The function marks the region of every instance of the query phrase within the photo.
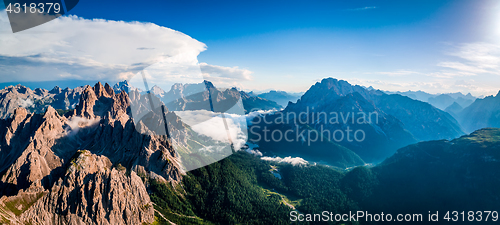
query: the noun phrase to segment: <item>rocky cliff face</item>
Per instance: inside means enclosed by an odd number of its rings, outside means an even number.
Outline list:
[[[0,219],[2,223],[23,224],[29,223],[36,224],[137,224],[153,222],[154,212],[144,184],[137,174],[167,182],[179,182],[183,173],[180,163],[167,137],[153,134],[145,135],[138,132],[130,115],[130,107],[131,98],[123,91],[116,94],[110,86],[98,83],[93,87],[87,86],[82,92],[76,108],[62,116],[50,105],[43,114],[31,113],[23,108],[16,108],[9,119],[0,120],[0,196]]]
[[[10,205],[22,208],[4,216],[14,224],[133,224],[150,223],[154,221],[154,209],[142,180],[133,171],[127,176],[125,168],[113,168],[111,161],[106,156],[98,156],[87,151],[80,151],[76,157],[72,160],[64,176],[60,178],[50,189],[45,190],[35,184],[26,191],[21,192],[18,196],[3,199],[3,206]],[[23,212],[23,208],[28,208]]]

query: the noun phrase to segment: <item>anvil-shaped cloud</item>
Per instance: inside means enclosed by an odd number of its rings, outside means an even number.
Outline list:
[[[157,63],[166,62],[170,65],[174,64],[196,68],[200,68],[197,58],[200,52],[206,50],[206,45],[183,33],[151,23],[137,22],[114,21],[98,19],[86,19],[75,16],[63,16],[47,23],[18,33],[12,33],[6,11],[2,10],[0,14],[0,82],[37,81],[53,81],[66,79],[79,80],[96,80],[112,82],[127,79],[141,70]],[[228,74],[224,74],[224,67],[215,66],[220,73],[211,76],[229,77],[238,80],[242,78],[248,79],[250,71],[242,69],[227,67]]]

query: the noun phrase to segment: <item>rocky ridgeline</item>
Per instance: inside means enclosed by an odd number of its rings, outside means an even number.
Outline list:
[[[8,214],[5,218],[15,224],[118,224],[132,224],[151,223],[154,219],[154,209],[142,180],[133,170],[128,176],[125,168],[113,168],[111,161],[106,156],[98,156],[87,151],[80,151],[78,156],[72,160],[64,177],[60,178],[50,189],[46,190],[36,184],[31,186],[26,192],[22,192],[16,196],[3,199],[3,204],[16,206],[21,209]]]
[[[156,135],[139,121],[141,133],[137,132],[135,124],[131,117],[130,108],[131,101],[141,101],[141,96],[136,93],[131,97],[123,91],[116,94],[110,86],[98,83],[93,87],[87,86],[82,90],[78,104],[75,109],[60,115],[50,104],[43,114],[31,113],[27,110],[19,107],[12,111],[12,118],[0,120],[0,193],[0,223],[23,224],[131,224],[153,223],[154,211],[145,186],[140,177],[159,179],[165,182],[179,182],[183,173],[179,161],[167,137]],[[174,136],[178,142],[182,142],[181,133],[177,132]],[[174,118],[172,123],[181,123]]]
[[[5,89],[0,90],[0,119],[5,119],[11,117],[15,110],[20,107],[26,108],[28,111],[36,113],[43,113],[46,109],[47,106],[51,106],[56,109],[69,110],[74,108],[78,102],[81,94],[89,86],[79,87],[73,89],[65,88],[67,89],[62,89],[57,86],[50,91],[48,90],[37,88],[33,90],[27,87],[20,85],[6,87]]]

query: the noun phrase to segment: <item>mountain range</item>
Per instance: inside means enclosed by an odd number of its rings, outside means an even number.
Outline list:
[[[33,90],[27,87],[20,85],[10,86],[0,90],[0,118],[5,119],[10,117],[17,108],[22,107],[27,109],[32,112],[39,113],[45,112],[46,106],[51,106],[56,109],[65,110],[73,109],[77,104],[83,91],[87,86],[70,89],[68,88],[62,89],[56,86],[52,90],[48,90],[37,88]]]
[[[422,213],[426,217],[428,210],[495,210],[498,206],[500,129],[482,127],[497,126],[500,94],[476,100],[462,111],[458,103],[447,108],[447,113],[427,103],[397,94],[388,94],[331,78],[316,83],[295,103],[287,103],[286,109],[260,114],[247,109],[250,127],[262,126],[249,135],[263,134],[263,127],[282,132],[293,130],[290,136],[296,136],[298,132],[319,132],[322,127],[330,131],[350,129],[365,131],[366,138],[363,142],[335,141],[311,141],[308,136],[290,142],[286,140],[256,142],[259,146],[247,151],[239,151],[215,163],[201,167],[195,159],[208,160],[193,150],[192,145],[210,146],[215,140],[198,133],[171,110],[210,109],[222,111],[239,101],[253,102],[263,110],[268,101],[234,89],[218,89],[210,83],[174,85],[168,93],[154,86],[149,93],[132,87],[125,82],[112,86],[99,83],[72,89],[30,89],[20,85],[7,87],[0,92],[0,223],[6,224],[290,224],[289,212],[320,213],[325,210],[337,213],[344,213],[354,210],[391,213]],[[331,123],[321,116],[312,118],[313,113],[322,112],[344,114],[373,113],[372,123]],[[158,104],[162,100],[169,106],[161,111],[147,107]],[[457,117],[466,130],[477,129],[467,136],[453,116]],[[288,113],[295,116],[285,118],[286,123],[275,122]],[[164,128],[165,121],[169,128],[168,136],[161,133]],[[208,98],[214,104],[209,108],[204,104]],[[197,169],[185,172],[189,166]]]
[[[277,103],[271,100],[251,95],[243,91],[239,91],[235,88],[226,89],[224,90],[216,88],[210,81],[204,81],[203,83],[193,84],[173,84],[168,93],[156,85],[151,88],[150,92],[161,99],[171,111],[207,108],[208,106],[202,106],[203,102],[206,102],[208,95],[203,97],[199,95],[208,89],[213,90],[214,99],[218,102],[227,99],[233,99],[229,102],[236,102],[241,98],[246,113],[257,110],[277,110],[281,108]],[[126,80],[115,85],[113,88],[116,92],[123,90],[128,93],[132,89],[144,94],[145,92],[130,86]]]
[[[401,92],[384,92],[390,94],[397,94],[411,98],[420,101],[429,103],[435,107],[444,110],[456,102],[458,104],[463,108],[467,107],[474,102],[477,98],[473,96],[469,93],[465,95],[459,92],[455,93],[437,94],[431,94],[421,91],[411,91]]]
[[[328,78],[315,84],[295,103],[291,103],[283,110],[283,114],[296,116],[288,117],[285,123],[291,126],[309,127],[317,131],[329,130],[329,136],[338,131],[344,131],[349,128],[353,132],[362,130],[365,138],[361,141],[351,141],[345,138],[340,141],[338,137],[336,142],[354,152],[367,162],[374,162],[382,160],[391,155],[399,148],[420,141],[440,139],[452,139],[464,134],[463,130],[455,119],[447,113],[434,107],[427,103],[396,94],[389,95],[377,90],[370,90],[358,85],[352,85],[345,81]],[[329,115],[339,115],[349,119],[332,124],[330,119],[325,118]],[[259,149],[264,152],[270,151],[285,154],[289,149],[280,149],[275,147],[271,149]],[[265,125],[261,123],[256,126],[276,129],[274,125]],[[268,115],[267,121],[272,121],[276,115]],[[310,117],[312,121],[301,122],[300,117],[304,120]],[[260,146],[267,146],[261,140]],[[301,148],[301,144],[296,144],[297,148]],[[372,121],[359,123],[360,119],[364,121]],[[308,152],[302,153],[311,156]],[[324,113],[322,118],[319,114]]]
[[[271,91],[263,93],[257,94],[252,92],[248,93],[250,96],[254,96],[273,101],[277,103],[283,107],[286,107],[288,104],[288,102],[296,102],[303,94],[303,92],[299,93],[289,93],[284,91],[280,91],[272,90]]]
[[[482,99],[478,99],[471,104],[471,105],[456,113],[458,119],[461,123],[464,128],[467,132],[471,132],[475,130],[487,127],[493,127],[500,128],[500,92],[495,96],[489,96]]]
[[[145,186],[137,174],[167,181],[178,182],[183,174],[170,143],[165,137],[141,134],[137,132],[128,113],[130,100],[125,92],[116,95],[110,86],[98,83],[93,87],[87,86],[81,94],[76,108],[61,116],[50,104],[42,114],[29,112],[23,108],[19,108],[14,111],[11,118],[2,120],[0,130],[3,138],[0,142],[0,158],[2,166],[0,170],[2,197],[0,205],[2,219],[11,223],[54,224],[87,224],[91,223],[106,224],[131,224],[152,223],[154,219],[154,211]]]

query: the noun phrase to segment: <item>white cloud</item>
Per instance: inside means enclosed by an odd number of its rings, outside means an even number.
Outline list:
[[[6,82],[23,80],[34,81],[43,81],[63,79],[110,80],[116,81],[130,76],[134,73],[155,63],[165,61],[185,65],[189,64],[198,67],[197,56],[207,48],[204,44],[180,32],[150,23],[114,21],[95,19],[91,20],[73,16],[64,16],[39,26],[13,34],[11,30],[5,10],[0,12],[0,64],[4,69],[0,70],[1,82]]]
[[[29,99],[19,99],[19,103],[20,107],[27,108],[31,107],[34,103],[33,104],[33,100]]]
[[[248,142],[245,144],[248,145],[248,148],[245,150],[249,153],[256,156],[262,157],[263,155],[263,153],[258,150],[259,145],[254,143]]]
[[[66,122],[68,126],[65,129],[65,133],[69,136],[73,136],[77,134],[81,128],[92,126],[98,123],[100,121],[97,119],[89,119],[81,117],[73,117]]]
[[[235,149],[239,149],[247,142],[247,129],[245,116],[233,114],[225,113],[225,119],[228,129],[226,130],[223,118],[221,117],[220,113],[216,113],[204,110],[194,110],[190,111],[175,111],[174,113],[181,118],[182,122],[188,125],[196,132],[218,141],[228,143],[228,132],[235,148]]]
[[[476,80],[468,79],[463,79],[457,80],[456,77],[447,77],[439,78],[433,75],[434,79],[433,81],[421,82],[409,81],[405,82],[387,81],[378,80],[360,79],[345,79],[349,82],[353,84],[359,84],[365,86],[372,86],[377,89],[389,91],[406,91],[411,90],[415,91],[420,90],[430,93],[436,94],[441,93],[452,93],[456,92],[469,93],[469,92],[476,96],[483,95],[490,95],[498,92],[498,88],[494,84],[489,86],[483,85]]]
[[[378,7],[372,6],[367,6],[369,7],[365,7],[350,9],[347,10],[349,11],[359,11],[368,10],[375,9]]]
[[[451,56],[457,57],[460,61],[447,61],[438,63],[437,66],[443,67],[462,72],[456,75],[466,75],[489,74],[500,74],[499,70],[500,68],[500,45],[497,45],[489,43],[479,42],[475,43],[468,43],[462,44],[454,51],[447,54]]]
[[[210,65],[206,63],[200,63],[199,65],[204,79],[211,81],[214,85],[224,87],[242,87],[240,83],[242,81],[249,81],[253,79],[252,75],[252,71],[245,69],[241,69],[236,66],[234,67],[227,67],[214,65]]]
[[[471,43],[463,44],[458,51],[450,54],[467,60],[473,64],[480,68],[490,68],[494,69],[500,67],[500,45],[497,45],[489,43],[480,42],[478,43]]]
[[[261,116],[269,114],[274,114],[274,113],[279,111],[275,109],[274,109],[270,109],[272,110],[257,110],[249,112],[246,116],[246,120],[250,122],[251,121],[256,117],[259,116]]]
[[[415,74],[419,74],[419,73],[415,71],[403,70],[397,70],[399,71],[385,72],[376,72],[376,74],[386,75],[391,76],[403,76]]]
[[[439,71],[437,72],[430,73],[425,75],[429,77],[440,78],[454,78],[468,76],[475,76],[476,74],[474,73],[462,71]]]
[[[479,67],[468,65],[458,62],[441,62],[437,64],[439,65],[437,66],[444,67],[454,69],[461,71],[466,72],[470,75],[475,75],[478,73],[484,73],[488,71],[484,69],[482,69]]]
[[[303,165],[307,165],[308,163],[307,161],[302,158],[298,157],[291,158],[293,157],[289,156],[284,158],[278,157],[261,157],[262,160],[268,161],[272,161],[280,163],[288,163],[294,165],[292,166]]]
[[[204,75],[206,74],[212,77],[216,76],[217,77],[233,79],[238,80],[252,80],[253,78],[251,75],[252,73],[253,72],[245,69],[240,69],[236,66],[237,67],[226,67],[214,65],[210,65],[206,63],[200,63],[200,67]]]
[[[498,93],[498,79],[495,79],[496,75],[500,75],[500,45],[482,42],[466,43],[458,45],[448,44],[454,48],[445,53],[446,60],[441,60],[436,63],[437,69],[430,70],[423,68],[422,71],[405,70],[401,70],[377,72],[366,72],[362,75],[371,75],[364,78],[358,78],[344,77],[351,83],[366,86],[372,86],[377,89],[383,90],[394,91],[420,90],[431,93],[450,93],[455,92],[470,93],[477,96],[482,95],[489,95]]]
[[[459,45],[455,45],[455,49],[446,53],[449,58],[437,63],[438,69],[434,71],[423,72],[408,70],[401,70],[385,72],[365,73],[379,75],[376,79],[366,79],[346,78],[352,83],[367,86],[372,86],[377,89],[393,91],[420,90],[432,93],[447,93],[454,92],[471,93],[475,95],[487,95],[498,92],[498,79],[490,79],[495,75],[500,75],[500,45],[490,44],[492,43],[477,42],[479,43],[467,43]],[[475,80],[470,79],[473,76]]]
[[[258,150],[250,149],[248,149],[247,152],[256,156],[260,156],[260,157],[264,155]]]

